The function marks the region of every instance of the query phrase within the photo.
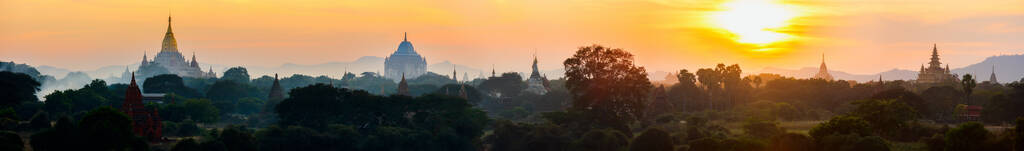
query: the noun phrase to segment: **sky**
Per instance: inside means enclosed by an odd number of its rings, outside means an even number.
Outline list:
[[[876,73],[897,68],[914,70],[927,62],[933,44],[937,44],[943,62],[955,68],[978,62],[989,56],[1024,53],[1024,1],[1016,0],[949,1],[931,0],[608,0],[417,0],[406,1],[386,0],[294,0],[290,1],[248,0],[155,0],[151,1],[47,0],[0,0],[0,60],[81,70],[90,70],[111,65],[125,65],[139,62],[143,53],[156,54],[167,25],[167,16],[172,14],[174,32],[183,54],[197,53],[198,62],[231,66],[257,66],[272,67],[287,63],[312,64],[354,60],[363,56],[386,56],[396,49],[405,31],[420,54],[431,64],[446,61],[487,70],[493,65],[500,70],[528,71],[533,54],[538,55],[541,69],[555,69],[579,47],[597,44],[626,50],[636,55],[637,64],[644,66],[650,71],[672,71],[712,66],[717,63],[738,64],[746,71],[757,71],[766,67],[788,68],[817,67],[824,53],[829,69],[855,73]]]

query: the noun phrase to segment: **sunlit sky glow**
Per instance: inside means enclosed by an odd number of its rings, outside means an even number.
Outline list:
[[[500,70],[528,71],[533,50],[537,50],[542,69],[555,69],[580,46],[599,44],[628,50],[637,55],[638,63],[652,70],[669,71],[711,66],[720,62],[741,64],[746,71],[757,71],[765,67],[794,68],[818,66],[822,52],[827,55],[830,69],[858,73],[875,73],[895,68],[914,69],[926,62],[932,44],[937,42],[944,61],[956,68],[980,61],[991,55],[1024,53],[1024,1],[848,0],[613,0],[600,1],[580,0],[557,1],[545,0],[416,0],[408,1],[386,0],[363,1],[313,0],[278,1],[251,0],[109,1],[87,0],[74,1],[54,0],[0,0],[0,60],[81,70],[90,70],[105,66],[137,63],[144,52],[156,54],[165,29],[168,10],[174,15],[174,31],[184,54],[197,53],[199,62],[231,66],[277,66],[285,63],[316,64],[337,61],[351,61],[363,56],[384,56],[394,51],[406,31],[415,47],[431,64],[446,61],[487,70],[493,64]]]

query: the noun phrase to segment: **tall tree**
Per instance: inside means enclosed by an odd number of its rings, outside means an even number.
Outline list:
[[[598,45],[593,45],[579,48],[573,56],[564,61],[567,79],[566,86],[570,91],[573,98],[573,108],[587,112],[599,119],[621,120],[620,122],[634,121],[641,115],[646,97],[652,87],[648,79],[645,68],[635,65],[632,53],[616,48],[610,48]]]
[[[703,88],[707,93],[708,99],[707,98],[708,109],[714,109],[714,99],[716,99],[716,92],[719,92],[721,88],[721,76],[719,72],[714,69],[706,68],[701,68],[695,73],[698,77],[697,79],[700,83]]]
[[[972,94],[974,86],[975,87],[977,83],[977,82],[973,77],[971,74],[965,74],[962,79],[961,83],[963,90],[965,94],[966,102],[967,100],[966,104],[970,104],[970,95]]]

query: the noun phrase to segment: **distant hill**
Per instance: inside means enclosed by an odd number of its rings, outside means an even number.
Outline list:
[[[40,84],[41,82],[40,91],[35,94],[42,100],[44,96],[57,90],[76,89],[80,88],[93,80],[87,73],[81,72],[72,72],[74,71],[63,72],[62,77],[58,79],[41,71],[35,67],[25,64],[17,64],[13,62],[0,62],[0,71],[8,71],[26,74],[35,78]],[[52,73],[55,72],[59,73],[62,69],[49,67],[44,70]]]
[[[992,66],[995,65],[997,80],[1001,83],[1006,83],[1021,80],[1024,75],[1024,61],[1024,55],[1019,54],[1017,55],[1005,55],[988,57],[981,62],[964,67],[951,69],[952,73],[959,75],[967,73],[978,75],[979,82],[988,80],[990,76]],[[864,82],[873,80],[877,80],[878,76],[881,74],[884,80],[894,80],[898,79],[905,80],[912,80],[917,78],[918,71],[899,69],[893,69],[884,72],[866,75],[862,74],[852,74],[841,71],[834,70],[830,70],[831,75],[838,79],[855,80],[860,82]],[[769,67],[761,70],[760,73],[773,73],[796,78],[810,78],[819,70],[815,67],[807,67],[796,70],[776,68]]]
[[[916,71],[905,70],[901,69],[892,69],[884,72],[873,74],[854,74],[841,71],[834,70],[830,70],[830,74],[832,74],[834,78],[838,79],[847,80],[854,80],[860,82],[865,82],[875,80],[876,82],[880,74],[884,80],[909,80],[916,79],[917,75]],[[814,67],[807,67],[796,70],[769,67],[761,70],[759,73],[770,73],[777,74],[789,77],[800,78],[809,78],[818,72],[818,68]]]
[[[1009,82],[1022,80],[1022,76],[1024,76],[1024,55],[1020,54],[1016,55],[1008,55],[992,56],[987,58],[981,62],[977,63],[961,68],[952,69],[952,72],[961,75],[969,73],[977,75],[979,82],[984,81],[988,81],[991,74],[993,65],[996,71],[995,72],[997,79],[1000,83],[1009,83]]]

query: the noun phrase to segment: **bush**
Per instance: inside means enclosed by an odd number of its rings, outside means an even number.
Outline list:
[[[813,151],[814,143],[812,139],[806,135],[795,133],[786,133],[784,134],[778,135],[772,138],[770,145],[767,150],[770,151]]]
[[[674,149],[672,138],[668,133],[662,130],[654,128],[656,129],[649,129],[634,139],[630,147],[630,151],[673,151]]]
[[[621,150],[626,148],[629,142],[628,141],[626,135],[616,130],[608,129],[599,130],[595,129],[588,132],[583,135],[580,139],[575,142],[576,149],[583,151],[616,151]]]
[[[943,151],[946,145],[944,135],[940,134],[936,134],[931,137],[922,139],[922,141],[926,146],[928,150],[929,151]]]
[[[766,139],[784,133],[786,129],[778,127],[774,121],[770,121],[753,119],[747,119],[742,127],[745,133],[756,138],[762,139]]]
[[[0,132],[0,150],[11,151],[15,151],[24,150],[24,143],[20,136],[16,134],[11,132],[3,131],[4,132]]]
[[[30,127],[33,129],[43,129],[50,128],[51,124],[49,118],[49,114],[46,113],[48,112],[40,111],[33,115],[33,116],[30,121]]]
[[[861,136],[865,136],[871,134],[871,130],[867,121],[864,120],[859,117],[851,116],[836,116],[826,122],[820,124],[810,129],[809,134],[816,140],[822,140],[824,137],[837,134],[840,135],[855,134]]]
[[[968,122],[950,130],[950,131],[946,133],[945,139],[946,145],[945,150],[967,151],[971,151],[980,150],[984,147],[986,142],[993,135],[988,131],[987,131],[981,123],[973,122]]]
[[[202,148],[195,140],[191,138],[187,138],[187,139],[180,141],[177,143],[175,145],[171,150],[172,151],[191,151],[202,150]]]
[[[889,145],[885,140],[880,137],[876,136],[861,136],[854,134],[832,134],[834,135],[829,135],[822,138],[818,141],[819,150],[840,151],[886,151],[890,150]]]

